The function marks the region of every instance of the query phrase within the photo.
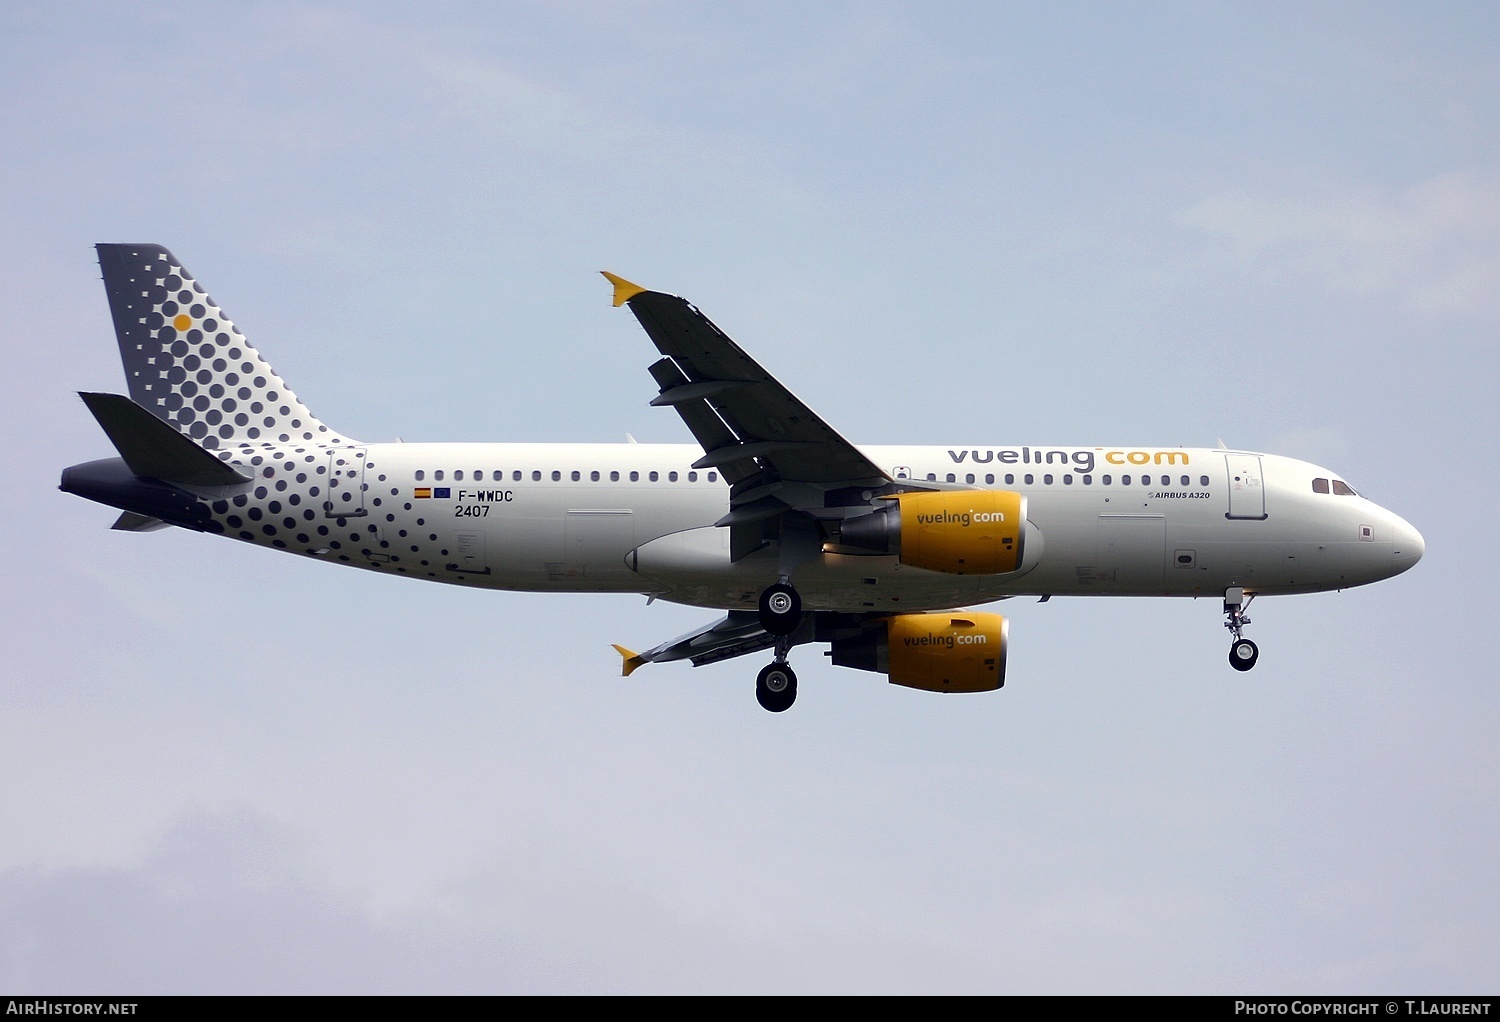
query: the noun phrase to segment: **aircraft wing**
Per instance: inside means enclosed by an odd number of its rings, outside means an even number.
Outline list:
[[[623,659],[622,675],[627,676],[644,664],[688,659],[695,667],[771,648],[777,640],[764,630],[755,611],[730,611],[723,618],[639,654],[619,645],[613,646]],[[793,645],[813,641],[813,627],[809,624],[802,627],[791,637]]]
[[[650,369],[661,391],[651,404],[675,407],[706,452],[694,467],[718,469],[732,485],[751,478],[813,484],[820,489],[887,485],[891,479],[748,355],[694,306],[677,296],[647,290],[606,272],[615,289],[614,305],[627,304],[664,357]],[[735,501],[731,508],[740,509],[756,500]]]

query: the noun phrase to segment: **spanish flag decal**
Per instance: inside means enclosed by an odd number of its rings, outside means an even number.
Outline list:
[[[431,498],[432,494],[431,488],[421,487],[423,488],[415,488],[413,495],[415,499],[420,499]]]

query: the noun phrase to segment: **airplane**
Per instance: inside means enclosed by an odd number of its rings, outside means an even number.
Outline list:
[[[658,390],[649,403],[678,413],[695,444],[368,443],[342,435],[316,418],[170,251],[156,244],[100,244],[96,246],[130,394],[80,393],[119,455],[65,468],[59,489],[120,510],[114,529],[139,532],[174,526],[375,572],[480,589],[635,594],[724,612],[716,621],[640,653],[617,645],[626,677],[643,665],[687,659],[694,667],[771,649],[755,685],[758,703],[774,713],[794,705],[798,685],[788,654],[800,644],[824,644],[834,665],[883,674],[896,685],[947,693],[995,691],[1005,684],[1009,621],[973,606],[1021,596],[1221,597],[1234,670],[1254,668],[1260,651],[1243,633],[1255,597],[1339,590],[1386,579],[1412,568],[1425,552],[1418,530],[1326,469],[1294,458],[1223,448],[1043,445],[857,446],[847,441],[686,300],[606,274],[615,307],[628,306],[662,356],[647,368]]]

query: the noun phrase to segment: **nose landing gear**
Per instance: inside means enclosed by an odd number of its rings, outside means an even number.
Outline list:
[[[1255,597],[1253,593],[1246,599],[1242,586],[1226,590],[1224,600],[1225,627],[1230,631],[1233,638],[1228,657],[1230,665],[1237,671],[1248,671],[1256,665],[1259,653],[1257,645],[1252,641],[1243,637],[1242,628],[1252,622],[1245,612]]]

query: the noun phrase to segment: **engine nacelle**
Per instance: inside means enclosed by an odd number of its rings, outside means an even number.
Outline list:
[[[840,544],[879,553],[896,554],[902,564],[953,574],[1001,574],[1017,571],[1023,560],[1026,525],[1026,497],[1017,492],[989,490],[900,493],[887,508],[843,521]]]
[[[891,683],[929,691],[946,692],[976,692],[996,690],[1004,685],[1009,623],[1003,616],[989,613],[951,612],[897,615],[875,624],[858,636],[834,639],[830,656],[835,665],[887,674]]]

